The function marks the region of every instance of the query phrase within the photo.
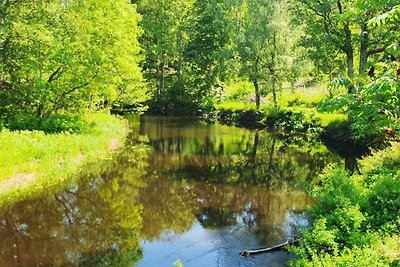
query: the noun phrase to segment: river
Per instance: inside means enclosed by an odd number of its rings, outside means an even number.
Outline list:
[[[130,119],[132,132],[122,150],[110,157],[85,165],[77,176],[66,186],[55,191],[46,191],[41,195],[25,199],[10,206],[0,208],[0,266],[173,266],[178,259],[185,267],[206,266],[283,266],[294,256],[284,251],[252,256],[245,258],[238,255],[241,250],[272,246],[284,241],[308,223],[301,215],[313,201],[303,190],[304,184],[313,180],[328,163],[344,164],[344,160],[317,140],[307,141],[295,136],[282,136],[263,131],[251,130],[203,122],[183,117],[132,117]]]

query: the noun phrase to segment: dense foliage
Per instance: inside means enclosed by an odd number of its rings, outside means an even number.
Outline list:
[[[390,140],[395,140],[397,137],[397,132],[400,128],[400,102],[399,98],[400,90],[400,62],[396,59],[400,57],[400,51],[397,43],[393,43],[384,50],[384,58],[374,61],[368,76],[361,76],[353,79],[346,77],[341,77],[331,81],[330,86],[334,88],[342,87],[346,89],[347,93],[336,95],[332,94],[329,98],[321,103],[320,108],[326,111],[335,111],[339,110],[349,115],[349,120],[351,139],[356,142],[360,142],[372,146],[379,146]],[[398,9],[394,9],[369,21],[369,25],[379,25],[383,28],[389,28],[399,22]]]
[[[292,262],[293,266],[399,266],[400,192],[400,157],[400,145],[393,142],[390,147],[376,153],[358,162],[361,166],[356,173],[350,174],[344,169],[338,166],[328,168],[316,183],[314,187],[314,195],[317,201],[316,205],[309,210],[309,217],[312,221],[312,226],[304,232],[303,240],[298,248],[293,248],[294,252],[300,256],[299,260]],[[355,80],[350,78],[342,78],[334,80],[331,84],[336,87],[341,86],[347,88],[347,93],[337,96],[332,96],[320,106],[326,109],[341,109],[348,114],[352,140],[366,142],[371,145],[379,145],[389,138],[396,141],[396,131],[399,127],[399,70],[397,44],[395,43],[383,50],[390,56],[374,63],[374,67],[368,73],[370,77],[359,77]],[[376,24],[390,27],[398,22],[398,7],[391,10],[371,20],[369,25]]]
[[[360,173],[351,175],[342,168],[327,168],[314,188],[314,194],[318,202],[309,212],[309,216],[313,223],[312,227],[306,231],[300,247],[292,249],[302,258],[298,261],[293,263],[293,266],[385,266],[398,264],[400,247],[398,241],[400,223],[400,171],[400,145],[377,152],[361,161]]]
[[[284,2],[272,0],[267,2],[258,0],[224,1],[209,0],[205,1],[159,1],[155,3],[148,1],[141,0],[135,1],[138,5],[138,11],[144,16],[141,25],[145,31],[141,39],[146,56],[143,66],[145,77],[149,80],[153,97],[149,103],[151,111],[168,114],[175,113],[198,114],[210,110],[214,104],[222,99],[228,83],[232,79],[249,81],[254,87],[255,103],[259,107],[262,96],[270,92],[274,94],[275,107],[277,104],[277,92],[283,82],[289,80],[293,75],[289,74],[296,62],[293,49],[293,45],[296,37],[290,34],[297,31],[290,27],[290,18],[287,6]]]
[[[371,80],[366,84],[359,83],[359,85],[353,83],[347,79],[340,79],[333,82],[331,86],[343,86],[347,88],[352,88],[356,94],[344,94],[330,98],[321,103],[320,108],[326,111],[334,111],[341,110],[348,114],[350,119],[351,139],[357,142],[365,143],[372,146],[378,146],[388,140],[393,140],[396,134],[395,130],[400,129],[400,123],[399,119],[400,115],[400,100],[398,96],[400,95],[400,83],[396,76],[396,71],[400,64],[393,63],[384,66],[383,73]]]
[[[76,115],[108,105],[113,106],[128,105],[139,108],[146,96],[140,68],[137,64],[140,62],[138,36],[141,32],[137,25],[139,17],[134,6],[123,0],[109,1],[56,1],[52,0],[38,1],[14,1],[9,0],[0,2],[0,57],[1,61],[0,74],[0,105],[1,119],[12,128],[28,128],[54,130],[49,124],[55,124],[55,128],[59,127],[63,130],[69,130],[68,127],[62,127],[62,122],[58,123],[60,116],[69,117],[70,113]]]
[[[390,9],[399,2],[395,0],[391,1],[369,0],[334,1],[330,0],[317,1],[307,0],[294,1],[293,9],[299,23],[305,26],[305,33],[302,38],[301,44],[306,48],[307,53],[313,60],[316,65],[318,70],[337,74],[346,69],[348,77],[354,77],[355,73],[355,67],[358,67],[358,74],[364,74],[371,67],[370,62],[375,60],[394,40],[398,39],[398,34],[395,29],[397,27],[383,28],[375,28],[368,24],[369,20]]]
[[[115,129],[100,120],[96,126],[86,120],[84,115],[97,110],[112,109],[117,112],[142,112],[148,104],[151,112],[162,114],[196,115],[210,112],[219,104],[228,121],[253,120],[290,134],[306,133],[319,134],[320,126],[325,124],[315,115],[317,103],[323,96],[329,95],[319,106],[319,112],[332,111],[346,120],[345,125],[351,132],[337,132],[336,123],[329,126],[342,137],[347,136],[353,141],[376,147],[398,140],[400,108],[400,35],[398,29],[400,14],[397,0],[295,0],[291,1],[275,0],[84,0],[2,0],[0,6],[0,152],[0,180],[22,175],[23,180],[37,175],[50,176],[61,170],[76,171],[82,156],[90,151],[92,145],[100,149],[92,152],[97,155],[108,148],[112,130],[127,130],[121,125]],[[363,161],[360,174],[351,175],[339,167],[328,168],[314,191],[318,202],[309,214],[314,224],[304,235],[304,240],[296,252],[301,257],[295,265],[375,265],[398,264],[399,210],[400,178],[399,147],[395,146]],[[108,256],[86,255],[88,264],[97,263],[98,259],[107,261]],[[47,133],[64,132],[58,135],[48,135],[40,131],[13,132],[13,130],[41,130]],[[314,100],[311,90],[313,86],[320,92]],[[389,244],[394,244],[388,255],[383,249]],[[331,82],[328,88],[316,83],[326,83]],[[258,136],[253,142],[258,145]],[[235,166],[241,166],[237,160]]]

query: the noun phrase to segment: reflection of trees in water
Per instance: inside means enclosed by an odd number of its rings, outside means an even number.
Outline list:
[[[64,190],[56,193],[49,193],[39,198],[31,199],[18,203],[11,207],[4,207],[0,212],[0,266],[65,266],[69,265],[86,266],[128,266],[139,260],[142,254],[139,243],[139,237],[141,225],[141,206],[137,204],[138,188],[144,185],[140,178],[146,166],[147,151],[141,146],[136,146],[136,149],[124,152],[113,161],[107,160],[85,166],[86,170],[75,184]]]
[[[196,218],[204,228],[219,228],[237,224],[249,227],[255,232],[259,231],[267,226],[275,230],[271,235],[283,234],[283,231],[276,231],[276,226],[282,228],[285,222],[286,212],[291,209],[304,210],[311,201],[303,191],[273,190],[260,186],[224,185],[205,182],[197,182],[189,180],[177,181],[161,176],[152,176],[149,180],[149,187],[141,189],[140,198],[143,208],[143,227],[142,231],[146,239],[154,240],[159,238],[163,232],[170,231],[181,233],[190,230]]]
[[[284,234],[282,229],[287,211],[293,209],[304,210],[306,205],[310,201],[304,193],[296,190],[300,183],[316,176],[328,162],[337,161],[321,144],[305,142],[302,138],[288,138],[280,139],[264,131],[253,131],[217,125],[195,127],[191,124],[187,127],[185,122],[158,120],[152,121],[144,120],[139,131],[149,136],[149,144],[153,151],[150,155],[147,182],[148,186],[140,191],[140,200],[144,207],[143,214],[143,233],[146,238],[152,240],[159,238],[165,230],[182,233],[190,229],[196,219],[206,228],[218,228],[238,224],[246,225],[255,231],[274,235],[278,232]]]
[[[155,170],[159,173],[177,178],[187,178],[199,181],[204,180],[220,183],[267,185],[276,187],[287,186],[297,186],[302,182],[317,176],[327,162],[340,161],[320,144],[313,144],[295,139],[291,143],[289,139],[280,140],[270,134],[263,132],[238,131],[237,135],[222,135],[215,137],[199,137],[187,138],[170,136],[166,138],[161,137],[149,143],[157,151],[151,155],[150,170]]]
[[[200,212],[201,213],[196,214],[197,219],[202,226],[206,228],[219,228],[223,227],[237,224],[237,216],[233,210],[231,208],[227,207],[217,207],[219,208],[211,207],[203,207]]]
[[[195,220],[192,210],[193,211],[190,192],[186,191],[185,183],[169,180],[164,177],[157,178],[153,177],[148,177],[147,187],[142,189],[140,193],[139,200],[143,206],[142,219],[143,217],[142,233],[146,239],[153,240],[159,238],[164,231],[170,230],[176,233],[182,233],[190,229]]]
[[[172,131],[162,127],[157,129],[157,134],[162,133],[158,139],[151,139],[149,143],[152,149],[138,144],[135,137],[130,138],[125,150],[111,160],[106,160],[88,165],[75,184],[62,191],[22,202],[0,210],[0,265],[19,266],[32,266],[45,265],[52,266],[69,265],[96,266],[100,265],[115,266],[130,265],[141,257],[139,241],[141,235],[150,240],[158,239],[165,232],[183,233],[192,227],[196,219],[206,228],[219,228],[236,224],[245,226],[266,239],[276,237],[285,222],[285,214],[289,209],[304,210],[309,200],[303,192],[294,190],[300,181],[304,181],[319,171],[330,158],[326,150],[286,142],[274,138],[269,134],[238,129],[203,126],[198,129],[181,127]]]

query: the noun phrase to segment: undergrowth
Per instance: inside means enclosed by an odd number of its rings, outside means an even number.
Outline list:
[[[341,167],[335,166],[328,167],[315,184],[313,194],[317,202],[308,213],[312,226],[306,231],[299,247],[291,249],[300,257],[297,261],[292,262],[290,266],[400,266],[400,243],[398,242],[400,233],[400,144],[393,144],[393,146],[375,153],[360,162],[360,174],[356,173],[351,175]]]

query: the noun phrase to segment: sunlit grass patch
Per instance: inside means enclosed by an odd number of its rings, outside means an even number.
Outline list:
[[[229,81],[224,88],[224,94],[226,98],[226,99],[235,100],[245,99],[250,97],[253,94],[254,90],[253,84],[251,82],[244,80],[238,80],[234,79],[230,81]]]
[[[322,113],[317,111],[316,108],[298,107],[288,107],[284,109],[287,109],[298,112],[302,112],[305,116],[306,118],[311,119],[312,116],[318,120],[319,121],[319,125],[324,127],[330,124],[331,122],[336,121],[346,121],[347,119],[347,115],[338,113]]]
[[[217,104],[215,106],[217,109],[228,110],[236,111],[241,110],[255,110],[255,104],[247,101],[239,101],[227,100]]]
[[[326,88],[322,85],[318,84],[319,85],[315,85],[307,87],[299,87],[295,89],[287,88],[281,90],[278,94],[278,101],[280,106],[287,107],[293,106],[312,107],[316,107],[320,101],[327,97],[328,92]]]
[[[98,113],[85,116],[86,121],[94,125],[89,131],[81,134],[60,133],[54,134],[48,134],[38,131],[10,131],[4,128],[0,133],[0,195],[8,194],[14,191],[21,191],[21,188],[28,188],[32,186],[38,187],[43,187],[47,184],[57,183],[68,178],[79,170],[80,166],[87,162],[106,156],[109,152],[116,149],[121,144],[128,131],[128,128],[125,121],[107,114],[102,114]]]
[[[379,247],[380,254],[387,258],[397,260],[395,261],[400,261],[400,235],[394,235],[392,236],[384,237]]]

